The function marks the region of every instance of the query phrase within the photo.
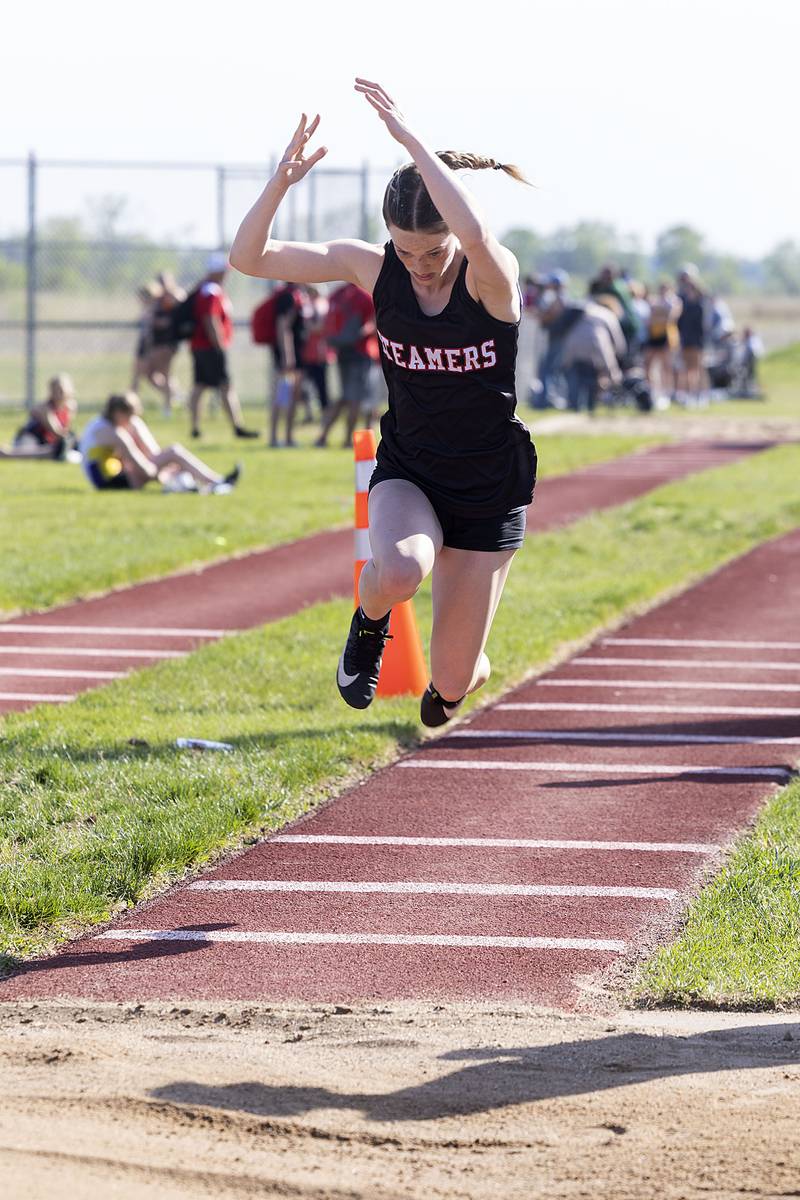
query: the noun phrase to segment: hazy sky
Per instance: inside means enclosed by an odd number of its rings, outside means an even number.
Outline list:
[[[472,177],[499,233],[513,223],[545,231],[586,218],[607,220],[649,242],[658,230],[684,220],[703,230],[714,248],[760,256],[781,238],[799,237],[800,166],[795,129],[800,8],[796,0],[552,0],[513,4],[505,0],[402,0],[394,5],[337,0],[277,3],[140,0],[131,6],[91,0],[38,0],[5,16],[6,43],[16,50],[3,61],[0,157],[16,157],[35,149],[40,156],[259,162],[282,150],[300,109],[321,112],[330,165],[347,166],[368,159],[391,166],[404,155],[351,84],[355,73],[380,80],[435,148],[473,150],[520,164],[539,187],[530,191],[492,172]],[[132,196],[132,218],[207,236],[213,200],[207,179],[185,177],[162,190],[161,204]],[[42,211],[76,212],[85,194],[127,190],[128,178],[61,176],[47,179]],[[3,170],[1,228],[19,227],[24,218],[22,190],[10,171]],[[234,207],[245,206],[254,187],[249,183],[235,191]]]

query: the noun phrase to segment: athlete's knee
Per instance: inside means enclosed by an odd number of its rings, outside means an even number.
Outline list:
[[[457,700],[467,694],[476,690],[485,684],[491,673],[489,658],[482,652],[476,664],[450,662],[435,665],[432,681],[439,694],[447,700]]]
[[[433,685],[442,697],[447,700],[460,700],[469,690],[473,681],[474,668],[464,669],[454,665],[436,671],[432,679]]]
[[[381,593],[395,597],[399,600],[409,598],[415,594],[428,572],[426,564],[416,557],[396,554],[385,560],[374,562],[378,586]]]

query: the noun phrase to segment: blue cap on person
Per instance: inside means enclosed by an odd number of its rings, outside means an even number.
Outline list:
[[[206,269],[209,274],[214,273],[223,272],[228,269],[228,256],[226,252],[219,250],[215,250],[209,254],[206,265]]]
[[[551,287],[560,288],[565,288],[569,282],[569,275],[564,269],[555,269],[547,274],[547,282]]]

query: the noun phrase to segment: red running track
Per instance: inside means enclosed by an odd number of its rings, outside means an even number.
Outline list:
[[[635,620],[374,776],[313,815],[47,960],[32,963],[0,987],[1,1000],[63,996],[107,1000],[205,1000],[346,1002],[362,1000],[435,999],[510,1000],[575,1008],[604,972],[669,923],[715,858],[774,791],[791,777],[800,749],[800,643],[795,616],[800,608],[800,530],[758,548],[684,593]]]
[[[352,533],[346,530],[322,533],[282,547],[250,554],[106,595],[0,624],[0,712],[25,709],[42,702],[65,702],[80,693],[171,655],[181,655],[229,632],[255,627],[290,615],[303,607],[349,594],[352,588]],[[727,463],[764,448],[767,444],[690,443],[664,446],[541,482],[529,518],[532,532],[553,528],[595,511],[630,500],[670,480]]]

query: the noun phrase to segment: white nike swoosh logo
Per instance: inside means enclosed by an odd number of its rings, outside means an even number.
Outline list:
[[[337,673],[337,680],[340,687],[346,687],[350,685],[358,679],[358,672],[354,675],[348,675],[344,668],[344,652],[339,661]]]

